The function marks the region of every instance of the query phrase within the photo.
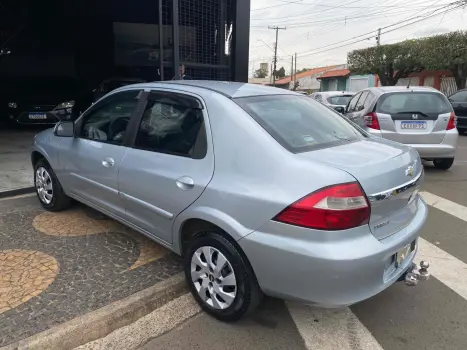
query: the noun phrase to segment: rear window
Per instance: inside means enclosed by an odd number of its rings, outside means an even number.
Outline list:
[[[388,114],[407,113],[434,114],[443,114],[452,112],[452,108],[448,100],[442,95],[438,93],[422,92],[397,92],[395,93],[390,93],[382,95],[378,101],[376,107],[376,112],[384,113]]]
[[[277,95],[273,96],[258,96],[234,99],[234,101],[250,115],[285,148],[294,153],[304,152],[316,149],[326,148],[360,140],[368,136],[365,133],[354,127],[347,119],[326,106],[307,97],[288,95]]]
[[[339,96],[335,96],[329,97],[327,99],[328,103],[332,104],[333,105],[339,105],[346,106],[351,99],[352,99],[353,95],[343,95]]]

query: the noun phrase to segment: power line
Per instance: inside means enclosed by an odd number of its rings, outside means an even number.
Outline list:
[[[297,54],[304,56],[308,55],[301,55],[311,51],[320,50],[326,48],[358,38],[365,37],[361,40],[355,41],[357,42],[364,41],[372,38],[367,35],[373,35],[374,31],[366,33],[344,40],[327,45],[317,48],[305,51]],[[413,20],[421,16],[416,16],[409,18],[405,19],[384,27],[379,28],[382,30]],[[412,23],[416,23],[420,21],[443,13],[442,12],[435,14],[434,13],[442,9],[435,10],[429,15],[424,17],[416,22]],[[444,8],[448,8],[455,4],[461,3],[464,4],[465,0],[457,1],[444,6]],[[456,7],[452,9],[446,9],[449,10],[453,10],[459,8]],[[383,34],[391,31],[387,31],[381,34]],[[406,25],[413,24],[410,23]],[[462,7],[463,5],[458,6]],[[405,26],[399,27],[401,28]],[[342,46],[348,46],[347,45]]]
[[[385,34],[399,29],[419,22],[438,15],[445,13],[451,12],[455,10],[464,6],[463,4],[462,4],[458,6],[444,11],[439,13],[433,14],[430,15],[418,20],[398,27],[381,33],[381,34]],[[316,52],[312,52],[301,56],[300,58],[312,55],[314,55],[322,53],[336,49],[344,47],[367,40],[371,39],[371,37],[368,37],[352,42],[339,46]],[[391,26],[387,26],[382,28],[381,29],[390,27]],[[333,45],[332,43],[331,45],[327,45],[329,46]]]

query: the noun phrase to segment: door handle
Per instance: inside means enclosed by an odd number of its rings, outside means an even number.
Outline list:
[[[177,187],[178,187],[183,190],[188,190],[193,188],[194,187],[194,183],[193,179],[187,176],[183,176],[176,180]]]
[[[115,163],[114,159],[109,157],[107,157],[102,161],[102,165],[105,167],[110,168],[108,167],[113,167]]]

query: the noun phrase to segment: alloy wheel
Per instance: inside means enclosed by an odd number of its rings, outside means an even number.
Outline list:
[[[191,260],[191,278],[197,292],[202,300],[210,306],[216,309],[221,310],[227,309],[234,302],[237,292],[237,283],[234,271],[231,264],[225,256],[216,248],[209,246],[204,246],[197,249],[194,253]]]
[[[39,167],[36,171],[36,175],[35,182],[37,193],[41,201],[47,205],[51,203],[53,199],[53,188],[52,179],[48,171],[43,167]]]

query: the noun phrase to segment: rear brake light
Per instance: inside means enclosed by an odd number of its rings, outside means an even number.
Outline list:
[[[364,115],[364,122],[366,126],[373,129],[380,130],[380,126],[378,120],[378,118],[375,112],[370,112],[372,113],[368,113],[365,117]]]
[[[369,223],[370,209],[366,196],[358,183],[346,183],[324,188],[309,195],[292,204],[276,216],[273,220],[293,225],[322,230],[344,230],[360,226]]]
[[[455,112],[451,112],[451,114],[447,125],[446,130],[451,130],[456,128],[456,120],[457,118],[454,113]]]

